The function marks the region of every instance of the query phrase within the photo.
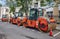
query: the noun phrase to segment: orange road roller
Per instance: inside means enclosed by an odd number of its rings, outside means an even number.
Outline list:
[[[2,22],[7,22],[8,20],[7,15],[2,15],[2,20],[1,18]]]
[[[13,24],[16,24],[17,22],[16,18],[17,19],[18,18],[14,15],[13,17],[10,17],[10,21],[9,22]]]
[[[44,18],[44,16],[42,15],[43,13],[41,13],[42,12],[42,8],[40,12],[38,9],[33,8],[30,10],[29,17],[25,17],[25,18],[23,18],[22,22],[24,27],[33,27],[33,28],[37,28],[38,30],[45,32],[49,31],[51,27],[53,30],[56,29],[56,23],[55,20],[54,20],[51,18],[51,19],[48,18],[48,19]],[[49,19],[49,20],[48,20]]]
[[[20,12],[15,12],[13,17],[10,17],[10,23],[17,24],[18,26],[22,25],[22,22],[21,21],[23,17],[22,18],[23,14]]]
[[[18,14],[17,20],[17,24],[18,26],[22,26],[23,25],[22,21],[24,17],[23,18],[23,14],[24,13],[20,12]]]

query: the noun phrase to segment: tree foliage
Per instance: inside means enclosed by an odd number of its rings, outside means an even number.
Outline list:
[[[29,7],[29,6],[32,2],[32,0],[13,0],[15,1],[11,0],[8,2],[7,0],[7,4],[8,4],[10,8],[10,12],[14,12],[15,7],[19,7],[21,6],[23,7],[19,10],[27,14],[29,10],[28,11]],[[41,6],[46,6],[45,1],[44,0],[38,0],[36,1],[41,1]],[[48,2],[52,1],[50,0],[45,0]]]
[[[23,7],[19,10],[21,11],[25,13],[26,13],[27,16],[29,6],[27,5],[30,5],[32,0],[16,0],[17,6],[21,6]]]
[[[41,6],[46,6],[45,1],[43,0],[41,0],[40,4],[41,2]]]
[[[15,7],[14,6],[10,6],[10,13],[13,12],[15,12]]]
[[[0,8],[2,5],[3,4],[0,4]]]
[[[15,12],[15,9],[16,5],[15,0],[14,1],[12,0],[6,0],[6,5],[9,6],[10,10],[10,14],[11,12]]]

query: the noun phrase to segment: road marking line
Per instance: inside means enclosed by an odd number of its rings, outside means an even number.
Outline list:
[[[58,35],[59,33],[60,35],[60,32],[59,32],[54,35],[52,36],[54,37]]]

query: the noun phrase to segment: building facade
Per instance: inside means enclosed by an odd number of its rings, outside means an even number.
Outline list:
[[[2,18],[2,15],[6,15],[5,14],[9,15],[10,10],[9,7],[0,7],[0,18]]]

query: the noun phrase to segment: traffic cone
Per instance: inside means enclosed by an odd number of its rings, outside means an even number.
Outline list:
[[[49,34],[49,36],[53,36],[52,28],[51,27]]]

